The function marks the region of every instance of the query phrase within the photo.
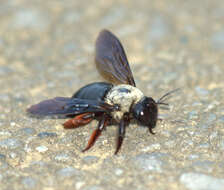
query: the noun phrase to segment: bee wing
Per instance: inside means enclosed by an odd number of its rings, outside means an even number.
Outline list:
[[[92,113],[101,112],[111,112],[114,108],[114,106],[106,103],[102,101],[90,100],[84,99],[70,98],[60,97],[56,97],[56,98],[45,100],[37,104],[33,105],[29,108],[28,107],[27,112],[34,115],[45,116],[61,115],[62,116],[77,115],[88,112],[94,112]]]
[[[96,41],[95,54],[95,63],[98,70],[101,75],[107,80],[115,84],[129,84],[133,86],[136,86],[126,55],[121,43],[120,42],[116,36],[107,30],[102,30],[104,31],[101,31]]]

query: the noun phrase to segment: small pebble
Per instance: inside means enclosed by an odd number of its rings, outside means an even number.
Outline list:
[[[68,177],[66,178],[74,176],[79,176],[81,172],[79,170],[72,167],[65,167],[67,168],[63,168],[57,171],[57,175],[61,177]]]
[[[92,186],[88,186],[83,189],[84,190],[104,190],[106,189],[98,185],[90,185]]]
[[[42,132],[37,135],[37,136],[41,138],[54,137],[58,136],[57,135],[56,133],[50,132]]]
[[[76,189],[79,190],[81,188],[82,188],[83,185],[85,185],[85,182],[81,181],[79,183],[78,181],[75,185]]]
[[[195,86],[196,93],[200,96],[207,96],[209,93],[209,91],[198,86],[196,88]]]
[[[35,161],[31,162],[31,165],[37,166],[38,168],[43,167],[47,168],[45,167],[47,167],[47,163],[46,163],[42,161]]]
[[[162,146],[158,143],[154,143],[156,144],[152,144],[149,146],[147,146],[142,149],[142,151],[146,152],[155,150],[159,150],[161,147]]]
[[[10,122],[10,126],[13,127],[17,124],[14,122]]]
[[[0,147],[2,148],[11,149],[15,149],[22,146],[22,142],[16,139],[10,138],[9,139],[1,140],[0,143]]]
[[[119,176],[123,174],[123,170],[119,168],[115,169],[115,173],[118,177]]]
[[[224,151],[224,140],[221,140],[218,145],[221,150]]]
[[[213,48],[223,50],[224,48],[224,31],[219,31],[214,33],[213,33],[211,37],[211,43],[213,47]]]
[[[203,130],[208,130],[210,127],[211,126],[207,124],[203,124],[198,127]]]
[[[10,68],[6,66],[0,66],[0,75],[1,77],[6,76],[7,76],[13,72],[14,71]],[[0,100],[7,101],[10,99],[7,95],[2,94],[1,96],[0,94],[0,98],[4,98],[2,99]]]
[[[17,154],[13,152],[12,152],[8,155],[10,155],[10,158],[15,159],[17,156]]]
[[[165,159],[167,156],[167,154],[159,153],[151,153],[149,154],[141,154],[137,156],[133,159],[133,163],[138,167],[139,167],[144,170],[149,171],[162,172],[162,165],[166,163],[162,160]]]
[[[167,141],[163,144],[169,148],[175,147],[177,143],[176,142],[175,140],[169,140]]]
[[[30,9],[26,8],[28,9],[17,10],[19,11],[14,12],[14,17],[12,17],[13,19],[11,23],[12,27],[17,29],[28,28],[36,29],[41,30],[45,29],[48,23],[48,18],[42,13],[38,11],[37,10],[37,9],[34,10]]]
[[[22,179],[22,183],[25,187],[26,188],[30,188],[28,189],[32,188],[31,189],[35,187],[36,183],[36,180],[30,177],[24,177],[26,178]]]
[[[224,116],[221,116],[219,119],[220,122],[224,123]]]
[[[5,137],[9,137],[13,134],[11,132],[5,131],[0,131],[0,135]]]
[[[207,143],[202,143],[198,145],[199,149],[202,149],[200,148],[204,149],[208,149],[210,145]]]
[[[190,112],[189,112],[188,116],[189,115],[188,117],[190,120],[195,119],[199,118],[198,117],[198,112],[194,110]]]
[[[3,171],[1,170],[5,170],[8,169],[6,170],[11,169],[10,168],[9,164],[5,161],[1,161],[0,164],[0,170]],[[9,171],[10,171],[11,170],[9,170]]]
[[[152,20],[151,26],[150,24],[149,28],[148,37],[151,42],[153,41],[157,41],[162,39],[162,38],[166,36],[169,30],[168,24],[166,22],[165,18],[160,16],[158,16],[156,17]]]
[[[100,159],[98,157],[94,156],[85,156],[83,159],[83,161],[87,164],[91,164],[98,161]]]
[[[32,135],[36,133],[36,130],[32,128],[23,128],[18,131],[24,135]]]
[[[212,141],[213,141],[218,138],[218,133],[219,132],[216,131],[212,132],[209,136],[209,140]]]
[[[199,155],[195,154],[191,154],[188,156],[189,160],[194,160],[199,158]]]
[[[7,157],[3,154],[0,154],[0,160],[5,160],[6,158]]]
[[[190,190],[223,190],[224,184],[224,179],[221,179],[217,178],[207,175],[199,173],[195,173],[191,172],[193,173],[183,173],[180,177],[180,182],[185,185],[185,187],[189,189]]]
[[[210,113],[208,117],[207,118],[206,124],[207,123],[211,123],[215,121],[216,119],[216,115],[212,113]]]
[[[69,155],[65,153],[60,153],[62,154],[59,154],[55,156],[55,160],[60,161],[66,161],[70,159],[70,156]]]
[[[211,173],[213,170],[214,163],[210,161],[196,161],[191,165],[199,172],[207,172]]]
[[[40,146],[36,147],[36,150],[41,153],[45,152],[49,149],[47,147],[42,145],[43,146]]]

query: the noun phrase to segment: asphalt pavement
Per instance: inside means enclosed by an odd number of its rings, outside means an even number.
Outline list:
[[[224,24],[224,4],[222,0],[172,1],[153,0],[123,1],[78,1],[66,0],[62,1],[54,0],[49,1],[37,0],[2,0],[0,6],[0,190],[34,189],[53,190],[72,189],[79,190],[147,190],[151,189],[160,190],[224,190],[224,80]],[[72,130],[65,130],[62,125],[66,120],[62,119],[40,118],[30,117],[26,112],[27,107],[46,99],[59,96],[69,97],[81,87],[89,83],[104,80],[99,75],[94,64],[94,46],[95,40],[100,31],[104,28],[108,29],[118,36],[124,46],[137,86],[144,94],[157,100],[164,94],[173,89],[182,88],[167,101],[171,105],[169,110],[159,109],[159,115],[161,119],[154,130],[155,135],[150,134],[146,128],[133,122],[127,129],[125,140],[118,155],[114,155],[116,142],[117,126],[111,126],[106,129],[96,143],[90,150],[84,153],[82,151],[85,147],[92,132],[97,125],[96,120],[84,127]]]

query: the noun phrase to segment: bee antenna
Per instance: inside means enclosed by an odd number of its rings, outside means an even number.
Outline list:
[[[157,104],[168,106],[169,106],[169,104],[164,102],[157,102]]]
[[[167,97],[175,92],[179,91],[180,90],[182,89],[180,88],[176,88],[178,89],[175,89],[171,91],[170,91],[165,94],[160,98],[159,99],[158,101],[157,99],[157,104],[160,104],[168,106],[168,104],[163,102],[167,99]]]

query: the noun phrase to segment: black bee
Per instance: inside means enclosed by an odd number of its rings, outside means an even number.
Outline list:
[[[66,128],[76,128],[88,124],[94,119],[99,120],[97,128],[93,132],[84,151],[85,151],[92,147],[97,139],[101,134],[102,131],[109,125],[116,123],[118,124],[118,134],[115,154],[117,154],[122,144],[126,128],[132,119],[137,120],[142,125],[148,127],[150,133],[155,134],[152,130],[156,125],[158,118],[158,105],[161,104],[167,106],[168,104],[164,102],[167,96],[174,92],[174,90],[164,95],[157,101],[150,97],[146,97],[136,86],[127,58],[124,50],[120,42],[117,37],[107,30],[100,31],[100,33],[96,41],[95,54],[95,63],[98,71],[105,79],[112,83],[101,82],[97,82],[86,85],[80,89],[71,97],[58,97],[43,101],[27,109],[27,112],[36,115],[49,116],[56,115],[63,116],[65,118],[69,117],[73,118],[62,124]]]

